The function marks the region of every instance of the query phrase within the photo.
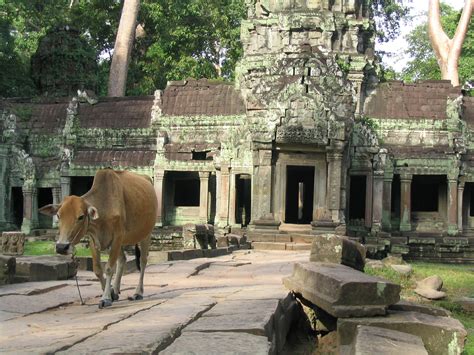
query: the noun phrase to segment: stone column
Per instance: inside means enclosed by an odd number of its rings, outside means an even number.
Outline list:
[[[393,175],[391,176],[385,176],[383,179],[383,189],[382,222],[382,229],[385,231],[391,231],[391,211],[392,191],[392,187]]]
[[[228,218],[229,216],[229,165],[225,165],[221,165],[218,183],[219,187],[218,189],[219,197],[219,202],[217,210],[216,225],[217,227],[224,228],[228,226],[229,222]]]
[[[373,190],[372,199],[373,203],[372,212],[372,229],[371,227],[372,232],[377,232],[381,231],[382,227],[383,209],[383,204],[384,180],[383,171],[375,171],[373,177]]]
[[[7,203],[8,199],[6,197],[10,195],[10,191],[7,191],[7,185],[11,189],[9,185],[8,179],[9,178],[5,176],[6,174],[7,163],[9,158],[8,149],[7,147],[2,145],[0,148],[0,181],[8,183],[1,183],[0,186],[0,228],[5,229],[7,228],[9,221],[7,214]]]
[[[411,192],[412,174],[405,173],[400,175],[401,190],[400,218],[400,231],[404,232],[411,231]]]
[[[229,225],[232,226],[236,226],[236,212],[237,214],[236,207],[236,174],[231,173],[230,175],[229,190],[230,188],[229,195]]]
[[[457,215],[458,230],[461,235],[463,232],[463,197],[464,193],[465,181],[460,181],[459,186],[458,184],[457,199],[458,206]]]
[[[203,223],[207,224],[208,222],[208,205],[209,177],[209,172],[199,172],[200,182],[200,196],[199,215],[199,219],[201,223]]]
[[[313,221],[328,221],[329,217],[326,203],[327,201],[327,166],[325,161],[317,163],[315,167],[314,184],[314,190],[313,213]]]
[[[61,176],[60,180],[61,186],[61,200],[65,200],[63,199],[71,194],[71,178],[68,176]]]
[[[340,222],[340,212],[341,208],[340,204],[341,200],[341,185],[342,163],[342,152],[336,151],[332,151],[327,153],[328,167],[328,180],[329,184],[328,188],[329,198],[328,204],[331,215],[333,222],[337,223]]]
[[[163,192],[163,188],[165,171],[160,169],[155,169],[154,174],[154,187],[157,200],[157,210],[155,226],[159,227],[163,226],[164,212],[163,206],[164,206]]]
[[[367,229],[371,229],[372,225],[372,219],[373,213],[372,215],[373,199],[373,188],[374,190],[373,181],[373,177],[371,173],[368,173],[366,177],[366,192],[365,201],[365,214],[364,218],[365,222],[365,226]]]
[[[21,228],[21,231],[26,234],[30,234],[33,229],[37,228],[38,224],[38,219],[37,212],[38,214],[37,203],[37,189],[34,187],[29,187],[23,186],[23,199],[24,203],[23,212],[23,220]]]
[[[53,200],[53,204],[56,205],[60,204],[62,200],[61,199],[61,187],[53,187],[52,190]],[[58,226],[58,220],[56,215],[54,215],[53,218],[53,222],[52,224],[53,228],[57,228]]]
[[[458,204],[457,198],[458,196],[458,181],[457,177],[453,178],[448,176],[448,192],[447,211],[448,233],[450,235],[454,235],[458,234],[458,210],[457,212]]]

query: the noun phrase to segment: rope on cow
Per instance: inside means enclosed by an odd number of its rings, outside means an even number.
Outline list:
[[[78,281],[77,273],[78,269],[79,262],[75,257],[75,253],[73,253],[72,256],[72,260],[75,265],[76,269],[75,279],[77,288],[78,290],[80,300],[81,304],[81,305],[85,305],[85,303],[83,300],[80,289]]]

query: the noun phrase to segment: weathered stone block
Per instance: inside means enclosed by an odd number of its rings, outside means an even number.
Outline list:
[[[399,302],[393,305],[389,306],[389,310],[409,312],[417,312],[435,316],[450,317],[451,313],[443,308],[433,306],[429,305],[425,305],[407,301],[405,300],[400,300]]]
[[[447,317],[440,317],[414,312],[404,312],[390,311],[386,317],[348,318],[338,318],[338,328],[339,344],[346,345],[353,343],[356,332],[357,325],[366,325],[399,331],[418,336],[422,339],[428,353],[434,355],[459,354],[462,352],[467,332],[459,321],[455,319]]]
[[[389,355],[404,355],[408,354],[413,355],[428,355],[421,338],[417,336],[402,332],[375,327],[359,325],[356,330],[350,353],[360,355],[384,354]]]
[[[25,234],[21,232],[2,232],[2,240],[1,247],[2,245],[1,253],[8,255],[23,255],[24,250],[25,238]]]
[[[56,256],[32,256],[30,257],[18,257],[16,267],[16,275],[20,277],[25,278],[30,281],[66,280],[76,275],[76,266],[70,257]]]
[[[374,277],[340,264],[308,262],[309,263],[298,263],[294,265],[293,275],[282,280],[285,286],[335,317],[352,317],[382,315],[386,313],[387,306],[397,303],[399,300],[400,286],[380,278]]]
[[[8,256],[0,255],[0,285],[8,284],[12,282],[14,278],[16,270],[16,261],[15,257],[11,256]]]
[[[310,261],[317,262],[328,262],[342,264],[361,271],[364,269],[366,251],[364,246],[345,237],[338,236],[331,234],[323,234],[315,237],[312,244],[310,257]]]

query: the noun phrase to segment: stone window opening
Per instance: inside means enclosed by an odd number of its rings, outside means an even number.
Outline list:
[[[350,177],[350,188],[349,211],[349,220],[353,223],[359,220],[361,222],[365,221],[366,207],[367,175],[354,175]]]
[[[199,178],[179,178],[174,181],[174,206],[179,207],[199,207],[200,203],[200,182]]]
[[[94,176],[74,176],[76,177],[71,177],[71,195],[81,196],[88,192],[91,188],[93,183]]]
[[[38,188],[37,200],[37,204],[39,208],[40,208],[46,205],[54,203],[53,202],[53,197],[52,188]],[[39,220],[39,224],[40,228],[52,228],[53,219],[52,217],[41,214],[38,215]]]
[[[440,212],[440,193],[443,185],[446,190],[445,176],[435,175],[432,176],[428,175],[415,175],[413,177],[411,191],[411,198],[412,212]]]
[[[20,229],[22,224],[24,211],[23,208],[23,196],[22,187],[12,187],[11,190],[12,222],[19,229]]]
[[[287,166],[286,204],[285,209],[285,223],[298,224],[308,224],[312,222],[313,209],[314,183],[315,168],[311,166]]]
[[[207,160],[208,158],[207,153],[208,155],[209,151],[194,151],[193,149],[192,154],[192,160],[201,161]]]

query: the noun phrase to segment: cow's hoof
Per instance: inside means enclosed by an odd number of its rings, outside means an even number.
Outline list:
[[[112,306],[112,300],[106,299],[104,300],[100,300],[99,305],[99,309],[101,309]]]
[[[114,289],[111,289],[111,295],[112,301],[118,301],[119,299],[119,294],[114,291]]]
[[[143,296],[138,294],[135,294],[131,297],[129,297],[129,300],[134,301],[138,300],[142,300],[143,298]]]

